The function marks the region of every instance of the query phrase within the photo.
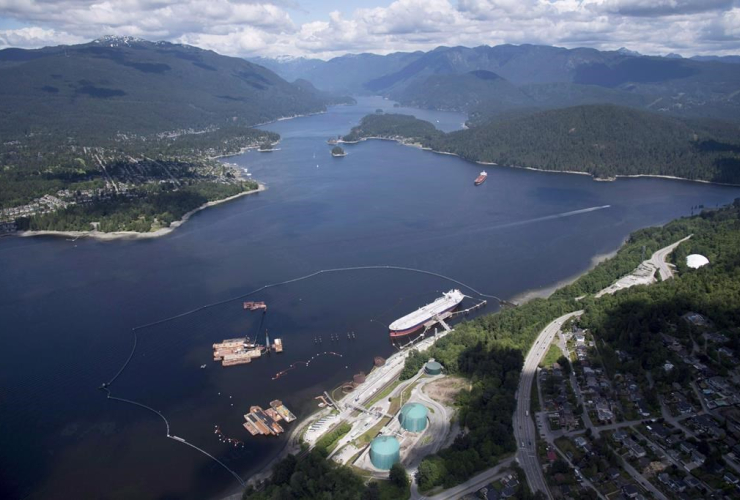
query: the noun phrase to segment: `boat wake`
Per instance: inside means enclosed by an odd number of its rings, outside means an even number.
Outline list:
[[[570,217],[574,216],[606,209],[611,207],[611,205],[605,205],[603,206],[599,206],[582,209],[556,214],[520,221],[513,222],[494,226],[487,227],[487,229],[500,229],[519,226],[551,220]]]

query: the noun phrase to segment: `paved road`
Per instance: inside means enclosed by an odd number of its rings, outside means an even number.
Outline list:
[[[668,500],[665,495],[661,492],[653,485],[647,480],[636,470],[622,457],[620,455],[620,460],[625,471],[635,480],[654,495],[654,497],[660,500]]]
[[[524,471],[530,488],[533,492],[540,491],[551,498],[537,454],[537,447],[535,426],[529,412],[531,405],[531,389],[538,365],[547,353],[550,345],[563,323],[572,317],[581,315],[584,311],[577,311],[562,316],[550,323],[541,331],[527,355],[525,359],[519,383],[517,405],[513,420],[516,443],[518,447],[517,460]]]
[[[411,500],[443,500],[454,499],[456,500],[465,495],[476,492],[486,485],[499,479],[506,474],[501,470],[510,466],[514,459],[513,457],[503,461],[496,466],[475,476],[464,483],[435,495],[427,497],[419,494],[415,481],[412,485]]]
[[[656,251],[649,260],[658,270],[660,277],[664,281],[673,277],[673,271],[666,261],[666,257],[681,243],[691,238],[692,234],[673,244]]]

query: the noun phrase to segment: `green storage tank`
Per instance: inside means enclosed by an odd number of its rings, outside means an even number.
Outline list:
[[[400,461],[400,444],[394,436],[377,436],[372,442],[370,446],[370,458],[374,467],[381,470],[390,470],[392,465]]]
[[[429,375],[438,375],[442,373],[442,366],[439,362],[433,361],[429,361],[425,366],[425,373]]]
[[[426,407],[418,403],[410,403],[403,406],[399,415],[399,420],[402,427],[409,432],[421,432],[426,428],[428,411]]]

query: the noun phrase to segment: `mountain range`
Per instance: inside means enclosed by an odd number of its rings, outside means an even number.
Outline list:
[[[326,61],[311,59],[255,59],[287,79],[302,78],[310,81],[320,89],[358,94],[379,94],[409,105],[426,108],[458,110],[470,113],[473,120],[513,109],[550,109],[584,104],[609,103],[684,117],[709,117],[740,122],[740,66],[738,57],[705,57],[686,59],[674,54],[669,57],[644,56],[628,50],[604,51],[588,48],[569,49],[537,45],[501,45],[473,47],[439,47],[428,52],[395,53],[384,56],[370,54],[346,55]]]
[[[0,134],[7,138],[35,133],[48,133],[65,136],[106,137],[119,133],[147,134],[184,128],[199,128],[229,124],[249,126],[287,116],[323,111],[327,104],[342,101],[316,89],[306,81],[290,83],[266,68],[239,58],[229,57],[188,45],[146,41],[129,37],[106,37],[85,44],[28,50],[20,49],[0,49]]]

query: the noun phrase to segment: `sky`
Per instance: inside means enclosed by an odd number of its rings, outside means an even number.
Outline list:
[[[154,41],[161,40],[194,45],[228,55],[244,57],[306,56],[326,59],[348,53],[370,52],[383,54],[399,51],[429,50],[439,46],[468,46],[528,43],[613,50],[624,47],[646,54],[659,55],[678,53],[685,56],[740,54],[740,0],[320,0],[0,0],[0,49],[11,47],[34,48],[52,45],[83,43],[107,35],[132,36]]]

